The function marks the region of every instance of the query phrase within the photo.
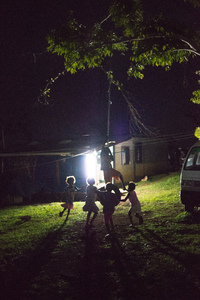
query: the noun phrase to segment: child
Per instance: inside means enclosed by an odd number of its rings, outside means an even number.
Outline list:
[[[134,182],[129,182],[128,190],[128,194],[124,200],[120,200],[123,201],[127,201],[125,200],[129,199],[131,206],[129,210],[128,214],[131,224],[132,227],[133,225],[132,214],[135,214],[136,217],[139,218],[139,224],[141,225],[143,223],[143,219],[141,215],[141,205],[138,199],[137,195],[135,191],[135,188],[136,186]]]
[[[104,145],[102,148],[100,156],[101,160],[101,169],[104,173],[104,177],[105,183],[112,182],[112,178],[114,178],[117,180],[121,180],[121,181],[123,185],[123,189],[126,190],[126,189],[123,177],[121,173],[113,168],[112,167],[111,162],[114,161],[114,158],[110,150],[108,145],[104,144]]]
[[[65,208],[63,210],[63,211],[59,213],[59,215],[61,218],[63,214],[66,209],[68,209],[68,211],[66,219],[67,220],[69,216],[71,208],[72,209],[73,209],[73,205],[75,193],[75,190],[79,190],[78,188],[74,186],[74,184],[76,180],[74,176],[70,176],[66,177],[66,182],[67,186],[64,191],[62,197],[62,201],[65,201],[65,203],[60,205]]]
[[[97,188],[94,186],[95,182],[94,178],[88,178],[86,181],[87,185],[88,184],[86,192],[86,203],[83,207],[83,211],[88,211],[86,223],[86,229],[88,229],[88,227],[92,227],[93,225],[93,223],[98,214],[99,209],[95,203],[95,202],[97,199],[97,192],[96,194]],[[94,213],[92,218],[89,224],[91,213]]]
[[[106,237],[110,235],[111,230],[110,229],[110,224],[113,231],[114,229],[114,227],[112,217],[113,214],[115,209],[115,206],[119,204],[120,200],[120,192],[118,192],[118,188],[113,184],[111,183],[107,183],[106,187],[106,191],[98,191],[97,189],[97,196],[99,197],[100,201],[103,206],[104,219],[106,228],[108,233],[106,236]],[[114,191],[114,193],[111,192]]]

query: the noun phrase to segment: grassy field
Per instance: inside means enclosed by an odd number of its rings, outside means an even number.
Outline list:
[[[67,223],[64,216],[59,218],[60,203],[6,207],[0,210],[0,259],[2,291],[3,299],[121,299],[200,299],[200,215],[198,210],[192,215],[184,211],[184,206],[180,203],[179,190],[180,173],[173,173],[168,175],[161,175],[150,178],[145,182],[138,183],[136,190],[142,206],[144,224],[139,226],[136,218],[134,228],[129,227],[129,221],[127,215],[129,205],[128,201],[120,203],[116,208],[113,218],[115,226],[115,233],[112,239],[107,240],[105,236],[106,232],[103,222],[102,205],[98,203],[100,211],[95,224],[95,228],[87,235],[84,229],[87,214],[81,210],[85,202],[76,202]]]

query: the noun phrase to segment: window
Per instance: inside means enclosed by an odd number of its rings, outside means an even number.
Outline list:
[[[200,170],[200,148],[198,147],[196,147],[192,149],[186,161],[185,165],[185,169],[192,170]]]
[[[121,149],[121,161],[122,165],[126,165],[129,164],[130,160],[130,152],[129,147],[127,147],[123,146]]]
[[[143,144],[139,143],[135,145],[135,162],[138,163],[142,163],[142,145]]]

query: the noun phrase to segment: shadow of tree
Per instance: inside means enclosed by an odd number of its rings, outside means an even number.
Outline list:
[[[62,225],[56,230],[45,237],[37,247],[36,249],[14,264],[12,270],[12,274],[4,283],[4,293],[1,294],[3,299],[49,299],[71,299],[76,300],[83,299],[98,300],[102,299],[139,300],[150,300],[171,299],[175,300],[194,299],[192,300],[200,299],[199,287],[196,283],[200,281],[199,274],[199,267],[200,263],[198,255],[192,254],[183,250],[164,239],[153,229],[144,225],[131,228],[122,227],[107,240],[104,236],[104,231],[100,225],[86,233],[83,225],[79,222],[74,223],[73,226],[66,226],[66,218]],[[160,270],[159,276],[155,273],[162,268],[161,261],[168,261],[167,258],[173,263],[168,273],[164,270]],[[129,236],[139,236],[138,241],[139,248],[137,244],[129,243]],[[142,248],[146,244],[151,244],[151,250]],[[40,279],[37,289],[31,291],[31,286],[35,286]],[[42,269],[45,278],[39,275]],[[45,284],[49,286],[45,291]],[[153,264],[153,270],[150,269]]]
[[[199,274],[200,258],[198,254],[196,254],[181,250],[181,248],[173,245],[162,238],[153,230],[148,228],[143,227],[143,230],[138,229],[141,235],[146,240],[152,244],[154,248],[154,253],[160,253],[172,259],[174,266],[174,272],[170,271],[169,274],[165,273],[165,278],[170,275],[172,282],[174,279],[173,289],[178,298],[176,299],[200,299],[200,278]],[[176,271],[176,266],[178,267]],[[162,264],[159,266],[162,267]]]
[[[62,230],[66,222],[66,219],[58,230],[50,233],[42,240],[32,252],[24,253],[23,257],[19,257],[14,263],[13,261],[9,273],[2,274],[3,279],[1,281],[1,296],[3,300],[10,299],[24,299],[22,294],[25,289],[30,281],[38,274],[41,268],[49,258],[50,255],[60,239],[63,234]]]

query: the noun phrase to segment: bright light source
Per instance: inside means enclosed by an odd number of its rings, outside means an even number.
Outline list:
[[[87,178],[94,178],[96,182],[97,172],[97,155],[96,151],[94,151],[91,153],[86,155],[85,163],[86,175]]]

